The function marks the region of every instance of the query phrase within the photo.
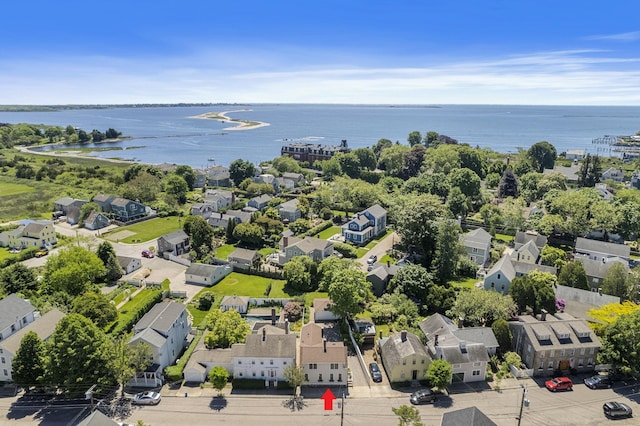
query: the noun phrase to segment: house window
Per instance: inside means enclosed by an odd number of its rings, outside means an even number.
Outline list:
[[[569,356],[573,357],[575,352],[574,349],[571,349],[569,353]]]
[[[255,365],[255,360],[252,360],[252,365]]]
[[[544,362],[542,361],[540,361],[538,368],[539,370],[543,370],[544,366]]]
[[[472,375],[473,376],[479,376],[480,374],[480,370],[473,370]]]
[[[319,382],[322,382],[323,381],[322,376],[322,374],[319,374],[318,379]]]
[[[403,359],[402,364],[402,365],[406,365],[406,359]]]
[[[583,347],[581,348],[580,349],[580,355],[584,355],[585,353],[585,348]]]
[[[4,364],[6,363],[5,358],[6,357],[1,357],[0,360],[1,363]]]
[[[308,382],[309,381],[308,376],[308,375],[306,372],[304,376],[305,377],[305,381]]]
[[[8,371],[7,369],[3,369],[3,374],[6,376],[8,376]]]
[[[421,364],[424,364],[425,362],[425,361],[423,358],[421,361]]]
[[[260,361],[260,365],[263,365],[265,363],[262,361]]]
[[[239,359],[238,364],[241,365],[242,363],[241,359],[240,361]]]
[[[270,360],[270,365],[273,365],[274,364],[273,360]]]
[[[544,359],[545,353],[544,351],[540,351],[539,354],[540,358],[543,359]]]
[[[240,377],[243,377],[243,373],[241,371],[239,374]]]
[[[413,365],[417,364],[416,363],[416,359],[413,359],[412,362]]]
[[[317,369],[317,364],[315,363],[311,363],[313,364],[309,364],[309,369]]]
[[[587,365],[590,366],[593,364],[593,360],[592,358],[588,358]]]
[[[501,275],[499,273],[497,276],[497,279],[501,279]]]
[[[332,363],[330,367],[333,370],[337,370],[339,367],[338,363]]]
[[[592,354],[590,355],[594,354],[594,349],[592,346],[589,350],[589,354]]]
[[[334,381],[334,375],[332,372],[330,375],[329,381],[332,382]]]
[[[252,372],[252,376],[255,377],[256,377],[256,373],[254,372]]]
[[[283,365],[287,365],[287,361],[285,361],[284,360]]]
[[[561,350],[560,351],[559,356],[562,357],[566,356],[565,355],[565,350],[563,349]]]
[[[553,350],[551,350],[549,354],[549,358],[553,358],[555,355],[555,351]]]
[[[583,359],[581,358],[579,359],[578,360],[578,367],[582,368],[583,366]]]
[[[529,344],[527,344],[527,352],[530,353],[532,349],[531,345]]]
[[[261,371],[261,377],[264,377],[265,376],[264,371]]]
[[[495,288],[495,283],[493,282],[491,282],[491,288]]]

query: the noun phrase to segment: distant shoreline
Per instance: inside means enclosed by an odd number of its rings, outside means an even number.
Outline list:
[[[270,126],[270,123],[253,121],[236,119],[230,118],[227,114],[235,112],[239,112],[252,111],[249,109],[244,109],[240,110],[235,110],[219,112],[211,112],[202,114],[195,116],[189,118],[202,119],[210,119],[222,122],[223,123],[233,123],[237,125],[233,127],[228,127],[223,130],[233,131],[242,130],[249,130],[266,126]]]

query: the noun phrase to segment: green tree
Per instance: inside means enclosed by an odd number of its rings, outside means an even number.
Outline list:
[[[481,181],[479,176],[472,170],[465,168],[454,168],[448,175],[451,187],[458,187],[464,195],[470,198],[478,198],[480,194]]]
[[[628,278],[629,274],[623,263],[615,262],[607,271],[601,286],[603,293],[619,297],[623,300],[625,300],[629,298]]]
[[[199,258],[213,251],[213,244],[214,228],[201,216],[188,216],[185,220],[184,229],[189,235],[192,246],[196,251]]]
[[[534,144],[530,147],[527,153],[532,166],[537,172],[542,173],[546,167],[546,169],[553,169],[557,155],[556,149],[553,145],[546,141],[542,141]]]
[[[327,291],[335,275],[342,270],[359,268],[359,266],[352,260],[336,257],[338,256],[330,256],[322,260],[318,268],[317,274],[318,276],[318,291]]]
[[[454,306],[456,299],[456,291],[452,287],[434,284],[429,286],[424,305],[422,310],[431,313],[439,313],[445,315]]]
[[[209,381],[212,383],[214,389],[216,389],[221,396],[223,390],[226,386],[228,382],[229,375],[225,367],[219,366],[214,366],[210,371],[208,377]]]
[[[359,178],[360,174],[361,168],[358,157],[354,153],[350,152],[351,153],[337,153],[333,158],[337,159],[340,164],[342,172],[351,178]]]
[[[299,367],[294,364],[289,364],[283,371],[283,376],[287,381],[292,388],[294,394],[296,396],[298,387],[302,385],[305,381],[305,377],[303,369]]]
[[[380,154],[378,162],[378,168],[385,171],[388,176],[401,177],[402,171],[403,170],[405,154],[409,152],[411,148],[405,145],[396,144],[386,148]]]
[[[189,191],[193,190],[196,177],[195,170],[194,172],[193,168],[187,165],[178,165],[175,170],[174,173],[179,176],[183,178],[187,184]]]
[[[219,310],[214,310],[208,314],[206,318],[207,322],[207,329],[210,330],[205,337],[205,344],[210,348],[230,348],[232,344],[245,342],[247,334],[249,334],[250,329],[247,323],[238,312],[234,310],[230,310],[223,312]]]
[[[256,172],[255,167],[251,162],[240,159],[236,159],[230,164],[229,168],[229,172],[231,180],[233,181],[235,185],[239,185],[243,180],[249,178],[253,178]]]
[[[590,324],[598,336],[603,336],[605,328],[609,325],[617,321],[620,316],[630,314],[640,309],[640,305],[637,304],[631,301],[626,301],[621,303],[611,303],[603,305],[598,308],[593,308],[588,311],[588,316],[592,318],[595,321]]]
[[[582,160],[580,169],[578,173],[578,185],[582,187],[594,187],[596,183],[600,182],[602,174],[602,168],[601,164],[600,157],[596,155],[591,157],[591,154],[587,154],[587,156]]]
[[[517,179],[514,174],[511,168],[507,168],[504,172],[500,181],[498,188],[498,197],[503,198],[512,197],[517,198],[519,194],[519,188]]]
[[[261,242],[265,234],[264,229],[260,226],[255,224],[249,223],[239,223],[233,230],[233,238],[247,245],[252,246],[258,246]]]
[[[109,241],[103,241],[98,247],[96,254],[100,259],[105,267],[106,271],[104,278],[105,281],[109,283],[114,282],[123,276],[123,271],[118,261],[117,256],[113,247]]]
[[[160,178],[145,171],[143,171],[130,180],[125,182],[122,189],[122,196],[133,200],[138,200],[141,202],[151,202],[156,200],[162,189],[162,183]]]
[[[435,173],[443,173],[447,176],[453,169],[460,168],[461,163],[457,148],[452,145],[442,144],[434,148],[428,150],[426,165],[428,169]]]
[[[541,253],[541,264],[558,268],[562,268],[566,261],[566,253],[564,250],[551,246],[547,244],[542,248]]]
[[[334,281],[329,285],[328,294],[332,301],[331,310],[337,315],[342,318],[350,318],[363,311],[364,302],[370,298],[371,290],[371,284],[365,278],[363,272],[353,269],[348,269],[338,272],[334,277]]]
[[[26,266],[22,263],[15,263],[0,270],[0,289],[4,294],[8,294],[36,290],[38,285],[37,277],[34,271]]]
[[[441,220],[438,224],[438,229],[436,243],[436,248],[433,266],[434,274],[436,281],[440,284],[444,284],[453,279],[456,273],[456,267],[461,254],[464,250],[459,242],[460,228],[458,224],[451,220]]]
[[[615,368],[627,374],[635,374],[640,373],[640,351],[636,348],[640,347],[640,310],[634,310],[633,312],[621,315],[604,329],[604,334],[601,339],[602,346],[598,354],[599,362],[602,363],[612,364]]]
[[[511,315],[517,313],[516,305],[511,296],[506,296],[495,291],[475,290],[469,291],[461,291],[458,295],[454,305],[446,315],[452,318],[463,318],[465,323],[471,326],[485,326],[492,323],[498,319],[509,319]]]
[[[407,140],[407,141],[411,147],[422,143],[422,136],[420,132],[418,131],[413,131],[408,135]]]
[[[186,203],[187,197],[186,197],[188,190],[188,184],[183,177],[173,174],[166,177],[164,181],[164,187],[165,193],[179,204],[183,204]]]
[[[334,157],[327,160],[321,161],[320,167],[323,173],[324,180],[328,181],[332,181],[337,177],[342,175],[343,173],[341,165],[337,158]]]
[[[297,292],[303,293],[313,291],[317,282],[314,283],[317,272],[317,265],[308,256],[295,256],[283,266],[283,277],[286,281],[286,286]]]
[[[445,389],[451,382],[453,374],[452,370],[452,366],[446,361],[442,359],[437,359],[432,361],[429,366],[425,375],[425,379],[429,381],[432,386],[438,389]]]
[[[398,271],[389,282],[387,292],[395,292],[406,295],[409,299],[423,303],[428,293],[429,286],[433,284],[433,276],[429,273],[427,269],[420,265],[410,264],[398,270]]]
[[[421,422],[420,411],[415,407],[410,406],[406,405],[402,405],[398,408],[392,407],[393,413],[398,416],[399,420],[398,426],[423,426],[423,423]]]
[[[88,388],[94,384],[112,385],[115,381],[110,366],[111,361],[110,350],[110,343],[103,331],[90,320],[79,314],[70,314],[60,320],[48,344],[48,357],[46,365],[46,371],[51,383],[68,390],[78,391],[84,387]]]
[[[358,158],[360,166],[363,168],[370,170],[375,170],[377,164],[377,160],[375,152],[370,148],[357,148],[352,151],[354,155]]]
[[[560,285],[577,288],[585,290],[589,290],[588,280],[583,265],[580,261],[572,261],[564,265],[558,275],[558,284]]]
[[[551,313],[555,313],[555,295],[553,288],[556,279],[554,275],[547,272],[543,272],[535,270],[528,274],[514,278],[509,288],[509,293],[521,312],[529,308],[535,313],[540,313],[543,309]]]
[[[499,345],[501,353],[506,353],[512,350],[512,334],[510,330],[508,322],[504,318],[500,318],[492,323],[491,327],[494,334]]]
[[[111,373],[121,387],[121,396],[124,397],[125,386],[137,373],[145,370],[150,363],[153,355],[151,346],[145,342],[140,342],[133,344],[128,344],[133,334],[124,334],[114,338],[110,343],[109,352],[109,359],[110,357],[109,368]]]
[[[103,328],[117,319],[118,313],[115,305],[111,304],[108,298],[101,293],[92,292],[88,292],[74,299],[72,312],[77,313],[93,321],[98,327]]]
[[[100,278],[104,277],[106,270],[103,263],[97,255],[82,247],[76,246],[62,249],[57,253],[50,255],[45,265],[42,277],[44,292],[49,294],[58,291],[64,292],[72,296],[76,296],[85,292],[92,284],[97,283]]]
[[[378,157],[379,157],[382,151],[387,148],[393,146],[393,142],[392,141],[388,139],[382,138],[377,141],[372,148],[373,151],[377,158]]]
[[[406,179],[416,176],[420,173],[424,158],[426,149],[421,145],[414,145],[409,151],[404,153],[403,158],[403,162],[402,169],[400,175],[401,178]]]
[[[83,204],[80,209],[79,220],[78,219],[79,226],[84,226],[84,220],[89,216],[91,212],[95,211],[98,212],[102,212],[101,208],[97,203],[93,202],[90,202]]]
[[[46,350],[44,344],[38,335],[33,331],[29,331],[22,339],[19,347],[12,362],[12,377],[14,382],[27,390],[31,387],[43,384],[45,373]]]

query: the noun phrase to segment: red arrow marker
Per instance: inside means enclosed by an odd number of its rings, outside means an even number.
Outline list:
[[[324,410],[329,411],[333,409],[333,400],[337,399],[330,389],[328,387],[327,389],[321,398],[324,402]]]

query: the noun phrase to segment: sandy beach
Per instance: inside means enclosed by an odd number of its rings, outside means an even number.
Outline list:
[[[232,131],[239,130],[249,130],[270,125],[269,123],[244,120],[230,118],[227,114],[237,112],[252,111],[247,109],[237,110],[218,112],[212,112],[206,113],[191,117],[191,118],[202,119],[211,119],[219,121],[223,123],[232,123],[237,125],[225,128],[224,130]]]

